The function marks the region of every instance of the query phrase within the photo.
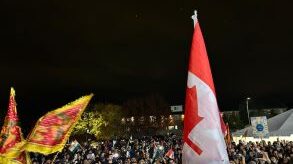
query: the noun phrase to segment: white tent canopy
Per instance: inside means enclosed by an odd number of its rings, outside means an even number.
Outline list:
[[[283,136],[289,136],[293,135],[293,109],[290,109],[290,110],[275,116],[269,119],[268,120],[268,124],[270,138],[272,136],[278,137]],[[239,130],[232,134],[235,137],[242,137],[245,132],[247,133],[246,137],[252,137],[253,135],[253,128],[250,126],[243,129]]]

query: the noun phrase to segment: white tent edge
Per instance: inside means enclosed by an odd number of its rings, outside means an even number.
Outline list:
[[[268,119],[268,123],[270,136],[269,138],[262,138],[264,139],[256,138],[252,137],[252,127],[250,126],[232,133],[233,139],[234,141],[238,143],[239,141],[240,140],[248,142],[250,141],[255,142],[263,140],[266,141],[270,141],[272,142],[278,140],[284,140],[293,141],[293,109],[289,109],[289,110],[285,112]],[[246,130],[248,134],[247,137],[243,137],[243,135]]]

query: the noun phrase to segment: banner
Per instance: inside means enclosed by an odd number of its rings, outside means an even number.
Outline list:
[[[47,155],[57,152],[62,150],[75,125],[80,118],[83,112],[91,99],[93,95],[92,94],[87,96],[82,97],[71,103],[53,111],[49,112],[45,115],[39,119],[34,128],[28,137],[23,149],[30,152],[36,152]]]
[[[269,138],[269,132],[267,123],[267,119],[266,116],[262,116],[260,117],[251,117],[251,123],[253,130],[253,137],[256,138]]]

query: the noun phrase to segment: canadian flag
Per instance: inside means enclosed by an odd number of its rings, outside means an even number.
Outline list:
[[[174,159],[174,152],[172,148],[171,147],[165,155],[167,157],[171,159]]]
[[[225,164],[229,162],[224,139],[225,125],[220,115],[217,103],[214,85],[204,41],[197,18],[197,14],[195,10],[195,15],[192,17],[194,21],[194,31],[189,64],[187,85],[186,94],[185,109],[184,130],[184,134],[183,138],[184,142],[182,159],[184,164]]]

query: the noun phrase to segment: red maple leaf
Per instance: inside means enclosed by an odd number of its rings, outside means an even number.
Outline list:
[[[198,108],[197,99],[196,88],[195,86],[191,88],[188,88],[187,86],[186,95],[185,109],[184,132],[184,137],[183,135],[184,142],[192,148],[196,153],[200,155],[202,152],[202,151],[199,146],[198,146],[192,141],[188,137],[191,131],[203,118],[198,115]]]

